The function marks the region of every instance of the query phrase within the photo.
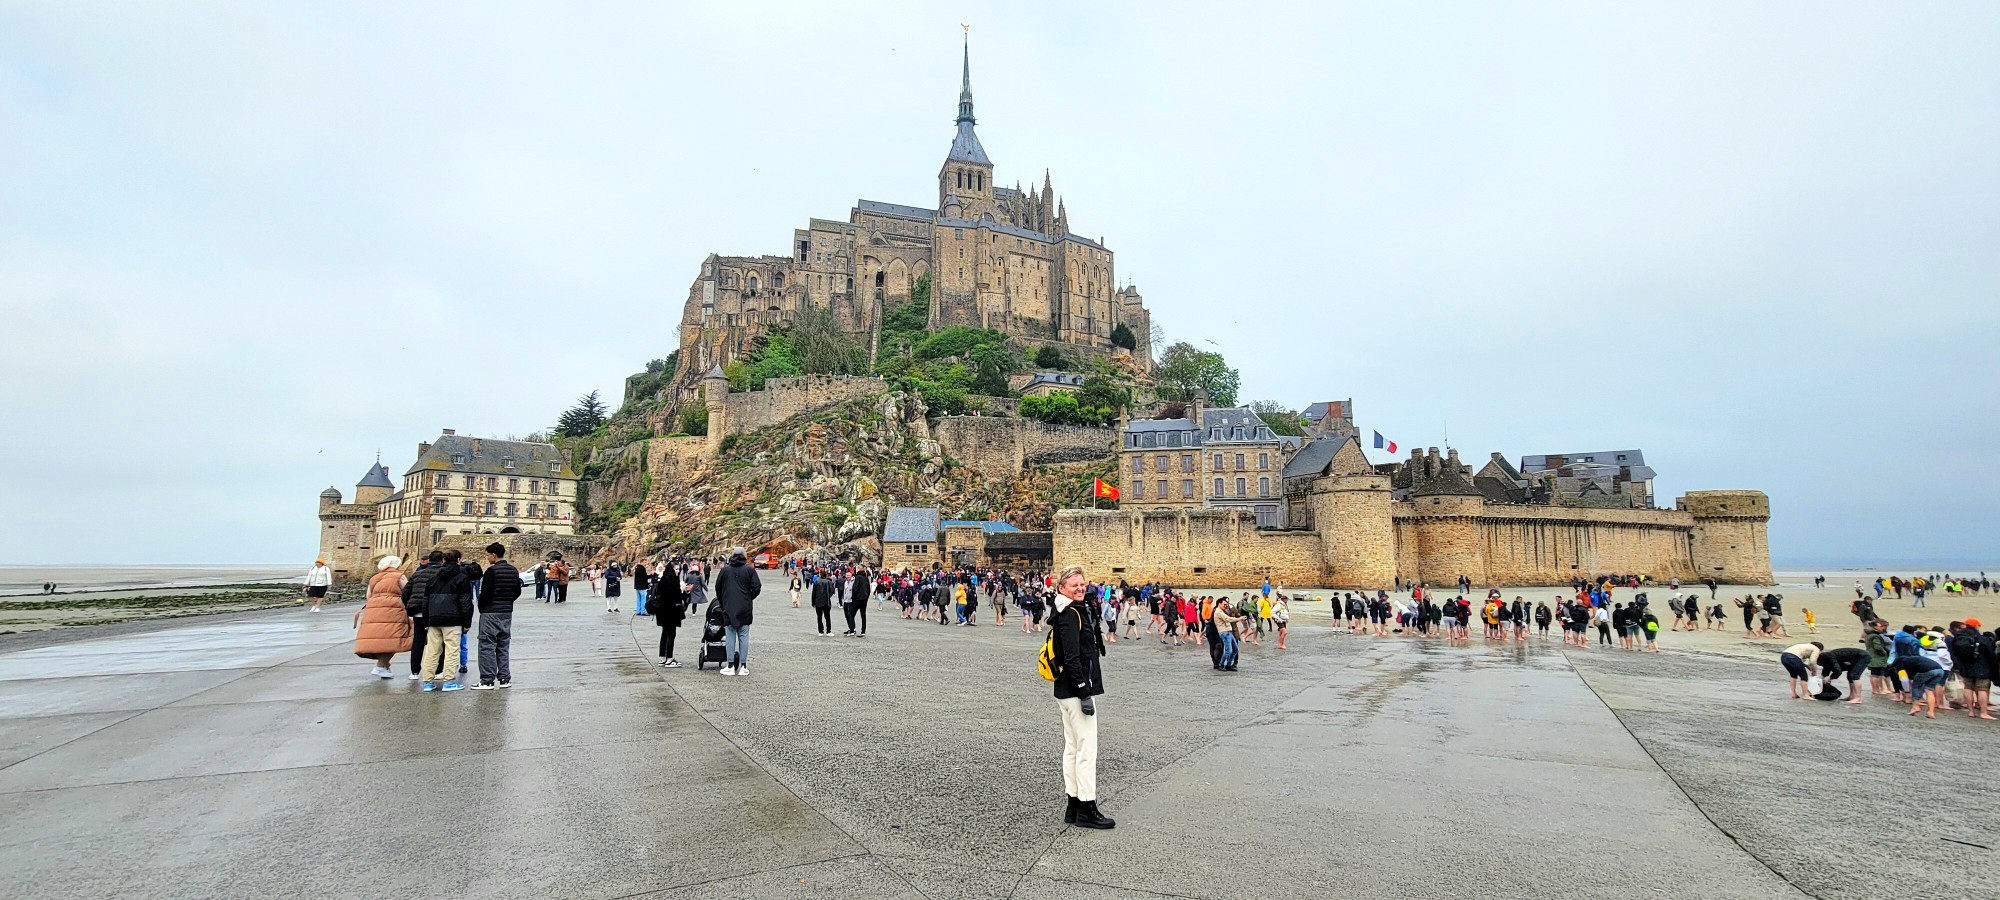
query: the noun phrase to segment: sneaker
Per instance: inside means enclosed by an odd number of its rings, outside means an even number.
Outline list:
[[[436,685],[429,681],[424,681],[421,686],[421,692],[430,692],[436,690]]]
[[[511,688],[511,680],[503,680],[498,682],[497,683],[497,687],[502,689]]]
[[[318,606],[312,606],[309,611],[315,613],[321,612],[321,608]]]
[[[721,674],[727,676],[734,676],[738,674],[736,668],[732,666],[724,666],[720,671]]]
[[[497,686],[493,683],[485,682],[470,686],[472,690],[493,690]]]
[[[734,674],[741,676],[747,676],[748,673],[746,664],[741,666],[738,666]]]
[[[456,681],[452,681],[444,684],[441,689],[442,691],[449,692],[464,690],[466,686]]]
[[[668,659],[661,663],[661,667],[669,669],[680,668],[682,665],[673,659]]]
[[[411,673],[409,676],[409,680],[418,680],[422,677],[417,673]]]
[[[393,673],[389,670],[382,667],[379,666],[371,668],[371,675],[376,677],[387,678],[392,677]]]

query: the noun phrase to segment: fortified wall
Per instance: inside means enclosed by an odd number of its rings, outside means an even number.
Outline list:
[[[1187,587],[1241,587],[1267,578],[1287,587],[1389,588],[1398,580],[1449,586],[1463,573],[1479,585],[1558,585],[1600,574],[1641,574],[1660,580],[1710,578],[1737,584],[1772,584],[1766,533],[1769,499],[1756,491],[1689,492],[1672,510],[1545,507],[1489,503],[1477,497],[1443,496],[1391,502],[1387,476],[1353,475],[1318,479],[1308,500],[1314,507],[1315,530],[1258,530],[1253,516],[1238,510],[1128,511],[1066,510],[1056,513],[1054,528],[1055,567],[1080,564],[1094,577],[1160,582]]]
[[[1080,462],[1105,458],[1115,452],[1117,433],[1114,429],[1049,424],[1025,419],[982,416],[952,416],[939,418],[933,426],[933,434],[943,451],[952,458],[979,471],[990,478],[1003,479],[1018,476],[1030,466]]]
[[[703,382],[708,418],[707,443],[711,453],[718,451],[723,437],[774,425],[796,415],[821,409],[851,400],[874,397],[889,392],[887,381],[875,376],[808,375],[767,379],[763,390],[729,393],[719,370],[713,370]]]

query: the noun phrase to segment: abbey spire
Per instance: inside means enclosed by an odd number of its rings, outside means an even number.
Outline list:
[[[938,210],[946,209],[948,197],[959,199],[962,217],[973,218],[993,210],[992,164],[976,136],[969,68],[969,33],[963,48],[961,89],[956,120],[956,134],[945,162],[939,174]]]

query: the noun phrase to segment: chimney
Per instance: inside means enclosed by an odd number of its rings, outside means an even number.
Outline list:
[[[432,446],[430,443],[420,442],[417,446],[417,456],[420,461],[423,457]]]
[[[445,436],[452,436],[456,433],[454,429],[447,428],[442,430],[442,434]]]

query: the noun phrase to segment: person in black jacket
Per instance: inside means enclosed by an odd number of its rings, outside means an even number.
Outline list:
[[[836,584],[829,573],[821,571],[814,573],[811,594],[811,603],[816,620],[816,633],[820,635],[831,635],[831,606]]]
[[[440,554],[427,593],[425,607],[427,631],[421,671],[422,691],[457,691],[465,688],[457,681],[451,656],[472,615],[470,578],[462,567],[446,553]]]
[[[846,636],[866,636],[866,604],[869,598],[872,586],[869,573],[864,568],[856,567],[849,573],[843,594],[843,611],[847,626]],[[857,635],[856,628],[857,616],[859,617],[860,629]]]
[[[674,644],[678,627],[682,624],[686,609],[686,601],[679,578],[673,577],[670,569],[663,569],[662,574],[647,595],[646,606],[647,613],[654,616],[661,633],[659,643],[660,667],[669,669],[681,667],[674,657]]]
[[[521,594],[521,579],[515,567],[504,559],[506,547],[496,542],[487,546],[488,565],[484,572],[477,601],[479,615],[477,636],[480,682],[473,689],[482,690],[510,687],[511,619],[515,602]]]
[[[1081,827],[1104,829],[1115,827],[1115,822],[1098,811],[1096,800],[1097,719],[1093,698],[1104,693],[1100,663],[1104,649],[1101,633],[1084,597],[1086,580],[1081,566],[1069,566],[1057,577],[1057,595],[1052,623],[1055,662],[1054,695],[1060,710],[1064,737],[1062,769],[1067,805],[1064,821]]]
[[[635,615],[646,615],[648,593],[651,587],[650,575],[647,568],[642,561],[634,564],[631,575],[632,584],[636,594],[635,605]]]
[[[748,631],[753,619],[753,601],[761,591],[761,581],[756,571],[748,565],[744,548],[738,547],[733,550],[727,564],[715,576],[714,590],[722,613],[727,656],[724,667],[719,671],[724,675],[747,675],[747,653]]]
[[[442,551],[433,550],[407,580],[402,591],[402,598],[406,613],[413,619],[412,645],[410,653],[410,680],[421,679],[422,660],[427,646],[427,607],[429,590],[444,559]]]

